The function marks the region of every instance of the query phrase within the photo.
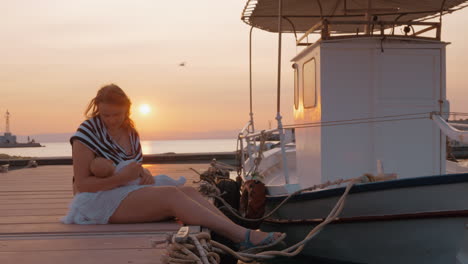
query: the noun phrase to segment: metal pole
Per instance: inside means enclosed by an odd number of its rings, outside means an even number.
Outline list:
[[[372,19],[371,11],[372,9],[372,0],[368,0],[367,3],[367,10],[365,14],[365,19],[367,22],[367,23],[364,30],[366,35],[370,35],[370,29],[371,31],[370,24],[370,23]]]
[[[281,55],[282,33],[282,0],[279,0],[278,26],[278,65],[277,71],[278,69],[277,78],[277,114],[276,118],[278,122],[278,128],[279,132],[281,149],[283,166],[283,171],[285,179],[285,184],[289,184],[288,166],[286,156],[284,133],[283,128],[282,121],[282,117],[280,113],[280,109],[281,81]]]
[[[240,140],[240,148],[241,162],[243,178],[245,179],[246,174],[245,169],[245,160],[244,153],[243,138],[239,138]]]
[[[441,40],[441,33],[442,19],[444,8],[446,0],[443,0],[441,6],[440,10],[439,23],[439,27],[436,34],[437,34],[438,41],[439,40]]]
[[[281,76],[281,57],[282,37],[282,0],[279,0],[279,5],[278,26],[278,55],[277,76],[277,113],[280,113],[280,96]]]
[[[251,133],[253,133],[255,132],[253,115],[253,104],[252,85],[252,32],[254,27],[252,26],[250,30],[249,39],[249,78],[250,98],[250,114],[249,112],[250,117]]]

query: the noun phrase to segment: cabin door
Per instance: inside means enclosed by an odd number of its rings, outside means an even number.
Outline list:
[[[386,48],[383,53],[379,48],[374,54],[375,75],[374,82],[374,112],[376,117],[391,116],[386,122],[375,123],[374,130],[374,155],[376,160],[382,160],[385,173],[397,172],[400,178],[441,174],[445,168],[445,141],[440,132],[429,118],[429,113],[433,111],[440,111],[440,100],[445,103],[445,89],[441,90],[441,86],[445,73],[441,59],[441,49],[396,49]]]

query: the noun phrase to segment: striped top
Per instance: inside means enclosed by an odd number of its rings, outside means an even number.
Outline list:
[[[138,162],[142,162],[143,158],[139,135],[134,129],[131,130],[129,135],[131,144],[131,154],[128,155],[125,150],[110,137],[104,124],[99,115],[83,122],[79,127],[74,135],[70,139],[71,145],[75,139],[81,142],[94,152],[97,156],[112,160],[115,165],[123,161],[133,159]]]

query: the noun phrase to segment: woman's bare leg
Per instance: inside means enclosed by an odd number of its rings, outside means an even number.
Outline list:
[[[204,197],[194,188],[192,187],[184,186],[178,188],[191,198],[208,209],[217,214],[227,219],[232,222],[229,218],[222,213],[218,208],[211,203]]]
[[[220,216],[191,198],[178,188],[169,187],[147,187],[131,192],[122,202],[110,219],[109,223],[132,223],[151,222],[165,220],[172,217],[176,217],[186,224],[205,226],[237,243],[243,241],[246,230],[244,227],[235,224],[224,217]],[[255,244],[260,242],[267,234],[259,231],[251,232],[250,240]]]

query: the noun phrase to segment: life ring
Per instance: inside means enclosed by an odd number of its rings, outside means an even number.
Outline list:
[[[239,210],[242,216],[246,218],[253,219],[262,218],[265,212],[266,196],[266,189],[265,184],[257,180],[247,180],[242,187],[242,193],[240,201],[240,206]]]

